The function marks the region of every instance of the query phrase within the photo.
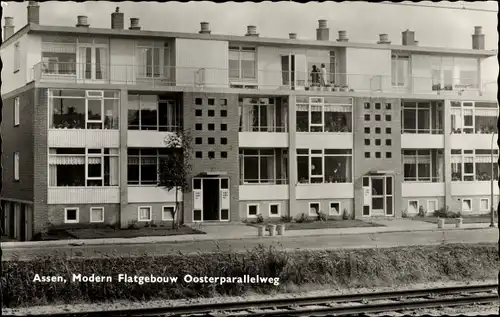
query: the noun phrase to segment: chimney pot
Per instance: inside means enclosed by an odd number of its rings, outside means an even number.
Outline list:
[[[208,22],[202,22],[200,23],[201,27],[201,30],[198,32],[201,34],[209,34],[211,33],[210,29],[209,24]]]
[[[329,41],[329,29],[327,26],[327,20],[318,20],[318,29],[316,29],[316,35],[317,40],[322,41]]]
[[[379,40],[378,44],[389,44],[391,43],[388,38],[388,35],[386,34],[379,34]]]
[[[483,34],[482,33],[482,26],[475,26],[474,29],[475,30],[474,34],[479,35]]]
[[[402,32],[402,45],[408,46],[409,45],[415,45],[415,32],[411,31],[407,29],[406,31]]]
[[[77,18],[77,22],[78,22],[76,26],[77,27],[89,27],[88,20],[87,16],[78,16]]]
[[[289,38],[292,39],[297,39],[297,34],[295,33],[289,33]]]
[[[339,36],[337,40],[339,42],[346,42],[348,41],[347,32],[343,30],[342,30],[338,32]]]
[[[474,29],[474,33],[472,36],[472,48],[475,50],[484,50],[485,48],[485,36],[486,35],[482,34],[482,27],[480,26],[475,26]]]
[[[139,24],[139,18],[130,18],[130,25],[129,30],[140,30],[141,28]]]
[[[12,17],[5,17],[4,19],[5,23],[4,26],[14,26],[14,18]]]
[[[250,25],[251,26],[247,26],[247,32],[246,36],[258,36],[257,31],[257,30],[256,26]]]
[[[40,9],[39,4],[35,1],[29,1],[29,3],[27,9],[27,20],[28,24],[31,23],[35,24],[39,24],[39,16],[40,18],[39,9]]]
[[[15,33],[14,30],[15,30],[14,21],[12,17],[7,17],[3,18],[5,19],[3,39],[4,41],[11,37]]]
[[[114,29],[124,29],[124,13],[121,13],[119,7],[116,7],[116,11],[111,14],[111,28]]]

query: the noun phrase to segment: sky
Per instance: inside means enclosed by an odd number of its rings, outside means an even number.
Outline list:
[[[433,5],[474,9],[498,10],[497,1],[457,2],[442,1],[434,4],[428,1],[419,2],[412,6],[356,1],[336,3],[332,2],[299,4],[288,1],[276,3],[271,2],[251,3],[216,3],[204,1],[183,3],[177,2],[158,3],[154,2],[109,2],[105,1],[71,2],[48,1],[40,3],[40,25],[75,26],[78,15],[86,15],[91,27],[110,28],[110,16],[118,5],[125,16],[125,27],[129,26],[130,18],[139,18],[142,30],[157,30],[195,33],[199,31],[201,22],[209,22],[213,34],[245,35],[247,25],[255,25],[261,37],[287,38],[289,33],[297,33],[299,39],[315,39],[319,19],[327,19],[330,30],[330,39],[335,41],[339,30],[346,30],[351,42],[367,42],[376,43],[381,33],[387,33],[393,44],[401,44],[401,32],[407,29],[413,30],[420,46],[460,48],[471,49],[471,36],[475,26],[482,26],[485,37],[485,49],[498,49],[497,16],[496,12],[490,12],[421,7],[415,5]],[[4,16],[13,17],[16,31],[27,23],[26,10],[27,6],[27,2],[2,2]],[[498,61],[493,57],[487,62],[484,76],[495,79],[498,74]]]

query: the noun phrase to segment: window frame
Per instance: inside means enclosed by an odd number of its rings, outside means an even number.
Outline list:
[[[452,151],[460,151],[460,154],[454,153],[451,154],[452,177],[451,181],[452,183],[461,182],[476,182],[485,181],[490,182],[492,179],[497,181],[500,173],[496,162],[489,162],[485,164],[493,165],[494,169],[497,173],[497,175],[492,175],[490,180],[478,180],[477,169],[477,164],[483,162],[478,162],[478,158],[484,157],[491,158],[491,154],[481,154],[477,153],[478,150],[480,151],[485,149],[477,149],[472,150],[468,149],[452,149]],[[453,180],[453,171],[455,166],[460,166],[461,176],[460,180]],[[472,164],[473,168],[473,173],[465,173],[465,164]],[[498,159],[498,150],[494,149],[493,152],[493,156]],[[472,158],[472,163],[466,162],[465,161],[466,158]],[[460,162],[454,162],[456,157],[460,157]],[[465,177],[472,177],[472,180],[465,180]],[[472,151],[472,153],[465,153],[465,151]],[[489,150],[488,148],[484,150]]]
[[[130,158],[136,158],[138,161],[138,182],[130,183],[130,180],[127,174],[127,186],[148,187],[157,186],[160,180],[159,171],[161,159],[168,156],[165,154],[160,154],[159,150],[162,148],[148,148],[144,147],[138,148],[130,147],[126,149],[134,149],[138,150],[138,155],[132,154],[127,154],[127,172],[129,166],[128,162]],[[157,151],[154,157],[156,161],[156,183],[143,183],[142,178],[142,171],[141,167],[143,158],[153,158],[153,155],[143,155],[142,152],[144,150],[153,150],[153,149]]]
[[[349,99],[349,103],[334,100],[330,101],[328,97],[300,96],[296,96],[295,116],[297,117],[297,112],[302,112],[307,113],[308,118],[306,123],[308,124],[307,131],[302,131],[297,127],[298,123],[296,119],[296,131],[299,133],[342,133],[340,134],[349,133],[353,133],[354,118],[353,111],[354,108],[353,103],[353,98],[340,98],[343,99]],[[350,122],[347,122],[347,132],[339,131],[329,131],[325,118],[327,113],[346,113],[350,114]],[[312,112],[318,112],[312,110],[313,106],[321,108],[321,123],[313,123]],[[344,107],[344,110],[349,108],[349,111],[339,111],[341,109],[334,109],[338,111],[328,111],[330,107]],[[322,131],[313,131],[313,128],[320,128]],[[307,111],[296,109],[305,109],[307,106]],[[307,102],[305,102],[303,98],[306,98]]]
[[[246,205],[247,209],[246,207],[247,214],[247,218],[257,218],[260,213],[260,204],[250,203]],[[256,213],[255,215],[251,215],[250,212],[250,207],[256,207]]]
[[[143,73],[138,72],[137,77],[140,79],[153,79],[168,80],[170,77],[170,66],[171,68],[170,62],[172,57],[171,46],[167,41],[157,41],[151,41],[137,40],[134,47],[134,60],[137,65],[138,69],[144,66]],[[151,65],[147,65],[147,53],[144,54],[144,59],[143,63],[139,63],[140,51],[151,51]],[[155,65],[155,55],[156,49],[158,52],[158,64],[160,65]],[[156,76],[155,67],[159,68],[158,76]],[[148,68],[151,68],[151,74],[152,75],[148,76]],[[166,53],[168,53],[168,58],[169,59],[165,60]]]
[[[329,209],[329,215],[332,216],[336,216],[341,215],[341,212],[342,206],[340,201],[329,201],[328,205]],[[334,204],[338,204],[338,213],[336,214],[332,213],[332,209],[331,205]]]
[[[462,198],[461,201],[461,212],[472,212],[473,209],[472,202],[473,201],[472,198]],[[467,210],[463,208],[464,207],[464,203],[465,201],[469,201],[470,202],[469,206],[470,204],[470,208],[471,209]]]
[[[277,149],[272,149],[274,154],[262,154],[262,151],[268,150],[270,149],[247,149],[250,150],[255,150],[258,152],[255,154],[245,154],[245,149],[241,149],[239,154],[240,160],[240,171],[241,176],[240,185],[254,185],[265,184],[274,185],[280,182],[286,182],[288,179],[280,179],[276,173],[277,169]],[[257,158],[258,166],[257,171],[258,175],[258,179],[254,180],[255,179],[249,179],[245,177],[245,158]],[[261,178],[261,163],[263,158],[268,158],[272,157],[273,161],[273,165],[272,170],[275,178],[266,180]],[[285,153],[282,153],[282,158],[284,157]]]
[[[316,201],[312,201],[314,202],[309,202],[308,205],[309,206],[308,211],[308,216],[318,216],[318,215],[321,211],[321,203]],[[317,205],[318,207],[317,213],[312,214],[311,211],[312,204],[313,205]]]
[[[270,203],[268,206],[269,217],[276,218],[282,217],[281,216],[281,203]],[[277,214],[273,214],[271,213],[272,207],[273,206],[277,206]]]
[[[136,110],[138,111],[138,125],[130,125],[127,120],[127,131],[146,131],[169,132],[173,132],[177,131],[182,128],[182,110],[179,106],[177,100],[173,99],[163,99],[157,94],[147,94],[131,94],[127,95],[127,102],[129,102],[131,96],[137,97],[138,107]],[[156,100],[155,104],[156,118],[155,129],[150,126],[146,126],[142,124],[142,117],[143,101],[142,97],[146,97],[149,96],[155,96]],[[163,107],[167,107],[165,111],[172,114],[173,118],[171,120],[167,115],[167,125],[159,124],[162,119],[160,115],[160,105],[163,105]],[[199,110],[202,117],[202,109],[195,109],[195,112]],[[128,106],[127,110],[127,114],[130,109]],[[135,127],[134,129],[130,129],[131,126]],[[173,123],[173,125],[169,124],[168,123]],[[195,114],[196,117],[200,117],[198,116]]]
[[[479,205],[479,210],[482,211],[486,211],[491,212],[491,208],[490,199],[489,197],[487,198],[480,198]],[[487,207],[488,207],[487,209],[483,209],[482,206],[482,201],[487,201]]]
[[[439,149],[401,149],[401,155],[403,171],[403,182],[411,183],[440,182],[440,176],[433,176],[433,169],[439,162],[439,158],[442,157],[444,163],[444,153],[437,151],[436,154],[437,161],[435,163],[433,160],[433,150],[441,150]],[[429,159],[429,177],[419,176],[419,165],[424,164],[419,162],[427,158]],[[415,173],[414,179],[408,179],[405,175],[405,165],[414,165]],[[408,157],[415,161],[411,164],[406,164],[404,159]],[[414,151],[417,153],[414,155],[406,155],[404,151]],[[429,150],[429,155],[419,154],[419,151],[424,151]]]
[[[13,117],[14,121],[14,127],[18,127],[20,124],[20,97],[18,96],[14,98],[14,113]]]
[[[105,215],[105,211],[104,207],[90,207],[90,223],[104,223]],[[102,212],[102,220],[97,221],[93,219],[93,211],[96,210],[101,210]]]
[[[231,77],[231,70],[228,66],[228,72],[229,80],[235,82],[233,81],[240,82],[256,82],[258,79],[258,47],[249,45],[233,45],[229,44],[228,49],[228,64],[229,66],[230,56],[231,52],[238,52],[238,73],[239,71],[238,77]],[[249,52],[253,52],[254,60],[254,73],[255,75],[252,79],[251,77],[247,78],[243,77],[242,58],[242,52],[248,53]]]
[[[333,184],[326,181],[326,157],[346,157],[351,158],[350,165],[351,165],[350,182],[342,183],[343,184],[352,184],[353,182],[354,170],[352,166],[353,162],[353,149],[332,149],[335,150],[348,150],[352,152],[349,154],[327,154],[325,150],[333,150],[331,149],[308,149],[303,148],[299,149],[296,149],[296,151],[301,150],[307,150],[309,154],[296,153],[296,157],[308,157],[308,169],[309,167],[308,176],[308,183],[297,183],[303,185],[326,184]],[[312,158],[321,158],[321,167],[322,171],[321,175],[312,175]],[[321,182],[312,182],[313,177],[315,179],[323,178]],[[321,151],[321,153],[311,153],[314,151]],[[298,174],[298,163],[297,166],[297,176]]]
[[[65,208],[64,209],[64,223],[68,224],[75,223],[79,223],[79,207],[67,207]],[[68,213],[66,213],[70,210],[76,210],[76,220],[69,220],[67,216],[68,216]]]
[[[138,206],[138,210],[137,208],[138,214],[138,222],[148,222],[152,221],[152,206]],[[141,219],[141,209],[148,209],[149,211],[149,218],[147,219]]]
[[[391,86],[394,88],[409,88],[409,83],[411,79],[411,56],[407,54],[395,53],[393,52],[391,55]],[[400,62],[405,60],[407,61],[406,69],[407,77],[405,81],[401,86],[399,83],[399,71],[401,67]],[[396,75],[394,78],[394,73]],[[395,65],[395,70],[394,68]]]
[[[16,182],[20,180],[20,152],[16,151],[17,152],[14,152],[13,156],[14,174],[13,172],[14,181],[16,181]]]
[[[174,211],[175,211],[175,205],[169,204],[167,205],[163,205],[162,208],[162,221],[174,221],[177,215],[177,213],[176,213],[174,218],[173,212]],[[171,214],[170,218],[166,218],[165,215],[165,209],[167,208],[172,208],[173,210],[172,212],[169,213]]]
[[[426,203],[427,207],[427,212],[430,212],[430,203],[435,203],[435,207],[436,209],[431,212],[435,212],[435,211],[439,210],[439,206],[438,201],[437,199],[428,199]]]
[[[416,202],[417,203],[416,212],[415,214],[418,214],[420,206],[420,203],[418,199],[417,200],[415,199],[410,199],[409,201],[408,199],[407,206],[407,210],[410,215],[410,206],[412,202]]]

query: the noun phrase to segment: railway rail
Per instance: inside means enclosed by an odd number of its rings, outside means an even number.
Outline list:
[[[65,317],[87,317],[110,316],[116,317],[129,316],[146,316],[150,317],[171,316],[189,316],[195,314],[202,316],[221,316],[226,315],[253,316],[294,316],[357,315],[369,313],[377,313],[421,309],[497,303],[499,299],[497,292],[498,284],[489,284],[485,285],[476,285],[445,287],[440,288],[405,290],[389,292],[379,292],[322,296],[295,298],[287,298],[238,302],[226,302],[165,307],[138,308],[108,311],[50,313],[50,316]],[[33,315],[29,316],[49,316],[47,315]]]

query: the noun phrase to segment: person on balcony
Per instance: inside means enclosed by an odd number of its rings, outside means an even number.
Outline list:
[[[321,66],[321,86],[325,88],[328,82],[327,77],[328,76],[327,74],[326,67],[324,63],[322,63]]]
[[[313,65],[311,74],[312,80],[312,86],[318,86],[320,81],[320,72],[316,65]]]

